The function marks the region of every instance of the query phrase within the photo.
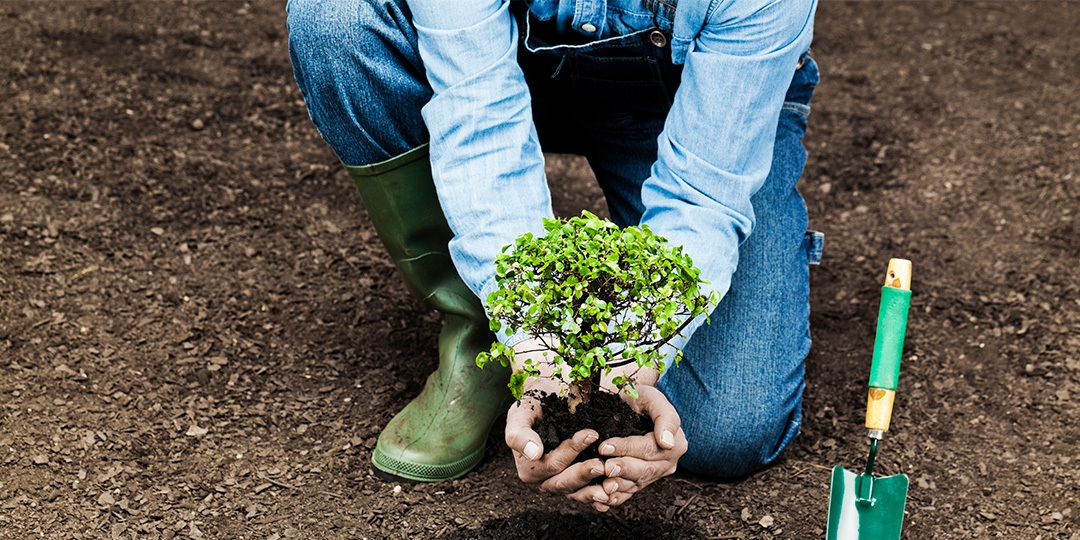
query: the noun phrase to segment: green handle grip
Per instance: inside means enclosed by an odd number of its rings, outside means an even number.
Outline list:
[[[897,386],[910,305],[911,291],[887,286],[882,288],[882,296],[877,325],[877,329],[869,383],[869,387],[895,391]]]

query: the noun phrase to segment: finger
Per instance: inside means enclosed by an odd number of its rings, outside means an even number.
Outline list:
[[[519,476],[525,483],[540,483],[562,473],[573,464],[579,453],[593,443],[598,438],[598,434],[592,430],[581,430],[570,439],[562,442],[556,449],[534,461],[530,461],[515,450],[515,461]],[[558,492],[572,491],[581,485],[575,486],[569,485]],[[596,476],[603,475],[603,468],[601,464],[599,472]],[[568,477],[564,477],[563,481],[570,481]],[[599,465],[599,459],[594,461]]]
[[[633,480],[622,478],[608,478],[603,481],[602,486],[604,490],[609,496],[616,492],[635,493],[642,488]]]
[[[566,498],[587,504],[600,511],[607,511],[608,507],[607,503],[608,499],[608,495],[604,493],[601,487],[596,485],[590,485],[572,493],[567,494]]]
[[[622,438],[613,438],[603,441],[598,450],[602,456],[628,456],[650,461],[665,460],[671,460],[675,461],[685,453],[687,448],[687,441],[683,431],[679,429],[672,435],[673,443],[672,448],[668,449],[658,446],[655,432],[647,435]]]
[[[618,506],[626,502],[632,497],[632,493],[616,492],[611,495],[609,495],[608,499],[607,506],[612,507]]]
[[[602,463],[597,459],[592,459],[587,461],[573,464],[557,474],[544,481],[540,486],[540,490],[554,493],[573,494],[584,490],[595,496],[603,495],[606,500],[606,495],[601,486],[589,486],[592,480],[603,475],[604,468]]]
[[[619,471],[618,481],[619,479],[618,491],[629,491],[634,492],[661,478],[674,473],[677,467],[677,462],[664,460],[658,461],[650,461],[629,457],[621,457],[607,460],[604,468],[609,469],[617,467]],[[625,482],[632,483],[637,487],[632,491]],[[616,478],[609,478],[609,480],[616,480]]]
[[[511,406],[508,410],[505,431],[505,440],[508,447],[515,451],[515,456],[520,455],[531,461],[537,460],[543,453],[543,444],[539,436],[531,427],[543,415],[538,401],[530,399],[524,399]]]
[[[586,429],[577,432],[569,439],[564,441],[556,448],[549,453],[545,458],[545,462],[556,471],[560,471],[570,466],[581,452],[598,440],[599,436],[595,430],[590,429]]]
[[[654,424],[653,432],[658,446],[664,449],[673,449],[676,444],[675,436],[681,426],[681,420],[675,408],[666,397],[656,387],[643,387],[639,395],[645,400],[640,403],[648,412]]]
[[[599,446],[598,451],[601,456],[630,456],[641,459],[650,460],[660,459],[660,454],[665,451],[658,447],[655,442],[655,438],[650,434],[647,435],[627,437],[623,438],[611,438],[604,441]]]

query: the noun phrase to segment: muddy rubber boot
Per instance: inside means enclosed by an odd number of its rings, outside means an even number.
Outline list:
[[[380,435],[372,457],[373,465],[384,479],[435,482],[457,478],[472,469],[483,457],[488,434],[493,423],[509,406],[513,399],[507,386],[509,370],[493,364],[482,370],[474,364],[478,353],[488,350],[495,338],[488,328],[488,321],[480,302],[460,278],[450,258],[447,246],[452,234],[440,207],[431,175],[428,147],[424,145],[387,161],[371,165],[346,168],[361,194],[366,209],[383,243],[402,274],[409,290],[426,305],[443,313],[445,320],[439,338],[439,367],[428,379],[422,392],[389,422]]]

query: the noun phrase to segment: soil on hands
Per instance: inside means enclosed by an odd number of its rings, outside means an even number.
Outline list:
[[[580,404],[575,414],[570,412],[566,399],[553,393],[543,393],[540,400],[543,416],[534,424],[533,428],[541,438],[545,451],[551,451],[582,429],[594,429],[599,435],[599,439],[580,453],[575,461],[584,461],[594,458],[603,458],[598,452],[598,445],[609,438],[638,436],[650,433],[653,427],[652,420],[648,414],[639,414],[635,411],[616,394],[604,391],[592,392],[589,402]]]

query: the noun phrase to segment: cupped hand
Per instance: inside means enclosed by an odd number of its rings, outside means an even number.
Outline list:
[[[594,497],[593,507],[601,511],[623,504],[636,492],[659,479],[674,473],[679,459],[687,450],[688,442],[681,427],[681,421],[675,408],[659,390],[653,386],[638,385],[639,398],[634,399],[623,394],[623,399],[639,413],[647,412],[653,420],[654,431],[645,435],[610,439],[601,442],[598,453],[608,457],[604,463],[604,475],[608,477],[603,483],[603,490],[607,500],[603,502]]]
[[[608,494],[602,485],[591,484],[592,480],[605,475],[605,466],[601,460],[595,458],[574,464],[579,453],[596,442],[599,436],[596,431],[589,429],[579,431],[571,438],[562,442],[559,446],[546,453],[539,435],[531,427],[541,418],[542,412],[537,391],[550,391],[555,389],[544,389],[544,383],[526,385],[526,392],[521,401],[512,405],[507,415],[505,438],[507,445],[512,449],[519,478],[526,483],[537,485],[542,491],[563,494],[569,498],[587,504],[607,504]]]

